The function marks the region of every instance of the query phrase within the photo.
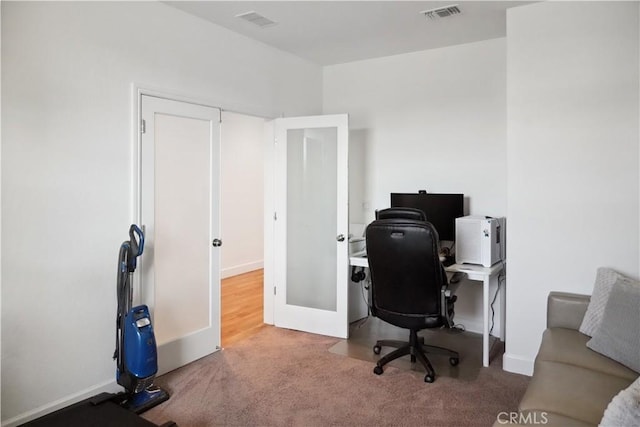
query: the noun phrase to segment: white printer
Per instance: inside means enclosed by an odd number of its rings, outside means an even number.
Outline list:
[[[465,216],[456,218],[455,236],[456,234],[455,249],[456,263],[478,264],[486,267],[490,267],[496,263],[505,259],[505,235],[505,218],[495,218],[483,216]]]

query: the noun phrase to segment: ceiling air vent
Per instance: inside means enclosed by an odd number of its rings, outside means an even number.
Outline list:
[[[457,4],[448,6],[423,11],[419,12],[426,17],[430,19],[445,18],[462,13],[461,12]]]
[[[247,21],[261,28],[264,28],[276,25],[276,22],[269,19],[258,13],[254,11],[250,11],[234,16]]]

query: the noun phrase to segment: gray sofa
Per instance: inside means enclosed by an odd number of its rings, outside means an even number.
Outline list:
[[[556,292],[552,292],[548,297],[547,310],[547,328],[543,334],[541,345],[535,361],[533,377],[519,405],[520,422],[540,425],[570,427],[597,426],[601,420],[607,406],[614,396],[627,387],[638,377],[638,373],[590,349],[585,345],[590,338],[578,331],[590,300],[590,296]],[[495,426],[504,425],[496,420]]]

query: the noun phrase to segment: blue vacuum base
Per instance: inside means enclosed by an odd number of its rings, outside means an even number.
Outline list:
[[[169,399],[169,395],[165,390],[153,385],[148,388],[138,393],[130,394],[122,401],[121,406],[137,414],[142,413],[152,408]]]

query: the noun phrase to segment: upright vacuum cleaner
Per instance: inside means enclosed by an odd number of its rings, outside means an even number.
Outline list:
[[[117,292],[117,320],[116,349],[113,357],[117,362],[116,380],[118,384],[125,388],[125,392],[117,395],[119,401],[122,406],[138,414],[143,412],[169,399],[169,393],[152,384],[158,369],[156,343],[148,307],[144,305],[132,307],[133,294],[131,279],[136,268],[137,259],[144,251],[144,235],[142,231],[137,225],[133,224],[129,230],[130,240],[123,242],[120,247],[118,261]]]

